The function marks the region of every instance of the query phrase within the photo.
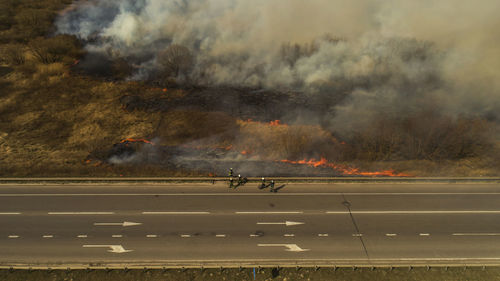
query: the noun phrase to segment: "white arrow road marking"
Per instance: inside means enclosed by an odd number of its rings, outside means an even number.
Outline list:
[[[84,245],[81,247],[88,248],[109,248],[111,249],[107,252],[118,253],[132,252],[134,250],[128,250],[124,249],[122,245]]]
[[[311,249],[304,249],[300,248],[297,244],[258,244],[259,247],[285,247],[287,248],[286,251],[297,252],[309,251]]]
[[[142,225],[142,223],[133,222],[129,222],[125,221],[124,222],[116,223],[94,223],[94,226],[123,226],[121,227],[133,226]]]
[[[258,225],[282,225],[291,226],[305,224],[302,222],[296,222],[290,221],[286,221],[284,222],[257,222]]]

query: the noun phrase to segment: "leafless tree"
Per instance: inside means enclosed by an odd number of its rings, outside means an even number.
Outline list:
[[[194,59],[192,54],[187,47],[176,44],[172,44],[158,55],[158,61],[164,73],[167,77],[172,77],[177,78],[182,77],[186,79],[189,73],[192,68],[194,63]]]

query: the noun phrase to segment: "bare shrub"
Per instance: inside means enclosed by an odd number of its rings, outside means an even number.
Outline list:
[[[54,13],[47,10],[39,9],[31,9],[21,9],[16,12],[15,18],[16,22],[16,26],[15,26],[19,36],[25,40],[35,37],[45,35],[50,28],[52,24],[52,18]]]
[[[429,112],[423,112],[416,115],[402,119],[381,118],[374,121],[373,126],[358,132],[347,140],[351,149],[347,156],[348,160],[356,159],[373,160],[406,160],[411,159],[442,160],[446,159],[451,160],[461,159],[469,157],[481,156],[492,147],[494,139],[491,130],[491,124],[480,118],[462,118],[454,119]]]
[[[3,47],[1,60],[5,62],[10,65],[22,65],[24,64],[26,59],[24,53],[24,46],[16,44],[8,44],[4,48]]]
[[[294,159],[317,158],[330,156],[331,152],[338,149],[339,143],[332,137],[330,133],[316,126],[280,125],[276,126],[266,123],[250,121],[237,121],[240,128],[240,133],[235,148],[241,150],[249,150],[253,153],[272,160],[281,159]]]
[[[9,3],[9,1],[4,1],[0,2],[0,31],[5,30],[7,30],[11,28],[11,26],[15,24],[14,15],[13,3]]]
[[[287,64],[292,68],[298,60],[303,57],[308,57],[312,55],[319,50],[319,42],[324,41],[332,44],[336,44],[342,41],[346,41],[344,39],[327,34],[318,40],[314,40],[309,43],[304,44],[300,44],[294,43],[296,44],[288,43],[282,44],[280,50],[280,54],[281,60]]]
[[[78,42],[74,36],[66,35],[60,35],[46,39],[42,38],[38,38],[30,42],[29,47],[35,58],[40,62],[46,64],[55,63],[53,62],[71,61],[75,58],[80,56],[82,52]]]
[[[159,54],[158,58],[158,62],[161,66],[163,74],[167,77],[182,78],[187,79],[190,72],[194,64],[194,58],[192,54],[187,47],[181,46],[182,45],[173,44]]]

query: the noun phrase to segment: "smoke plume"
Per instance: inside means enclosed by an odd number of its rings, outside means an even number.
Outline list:
[[[88,51],[105,55],[111,59],[124,58],[136,67],[131,79],[151,79],[165,74],[165,66],[173,45],[175,53],[190,57],[168,73],[181,81],[203,85],[250,87],[255,88],[292,90],[327,108],[326,114],[319,116],[298,116],[297,120],[314,118],[339,135],[351,135],[354,131],[369,127],[375,119],[401,119],[426,109],[452,118],[481,116],[498,121],[500,109],[500,55],[498,51],[500,32],[499,1],[485,0],[478,2],[463,0],[418,1],[346,0],[149,0],[84,0],[75,2],[74,7],[61,14],[57,21],[58,32],[73,34],[84,40]]]

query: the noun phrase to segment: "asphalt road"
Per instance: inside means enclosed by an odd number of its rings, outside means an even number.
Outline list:
[[[0,185],[0,265],[115,265],[119,264],[171,266],[220,265],[259,265],[328,264],[342,265],[455,264],[500,264],[500,184],[429,184],[288,184],[275,193],[257,189],[257,184],[249,184],[236,190],[229,189],[221,183],[213,184],[191,184],[147,185],[142,184],[112,185]]]

